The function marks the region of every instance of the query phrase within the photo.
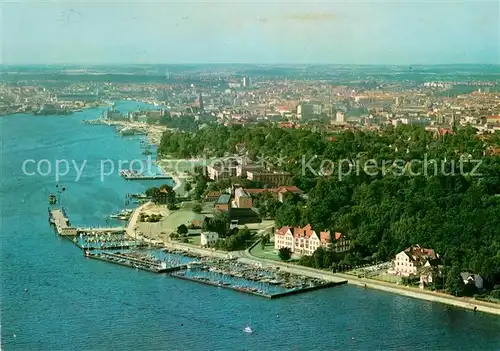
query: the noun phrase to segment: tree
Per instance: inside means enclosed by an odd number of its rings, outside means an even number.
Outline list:
[[[446,281],[446,290],[451,294],[457,296],[461,296],[464,294],[465,290],[465,285],[463,281],[461,276],[461,272],[460,268],[456,265],[454,265],[449,271],[447,274]]]
[[[167,205],[167,209],[171,211],[177,210],[178,208],[178,206],[174,203],[170,203]]]
[[[194,193],[194,197],[196,200],[200,200],[202,197],[207,187],[207,180],[203,177],[201,177],[197,179],[195,186]]]
[[[493,148],[500,143],[499,133],[477,137],[474,128],[458,128],[455,134],[436,137],[421,127],[408,125],[395,127],[387,126],[375,132],[363,131],[330,132],[309,130],[310,126],[299,129],[282,129],[264,123],[243,127],[212,125],[185,133],[165,132],[158,149],[163,154],[214,157],[239,148],[243,145],[247,155],[254,160],[260,155],[267,157],[283,156],[286,160],[283,170],[291,173],[293,183],[307,194],[307,199],[285,195],[284,204],[278,204],[269,193],[257,196],[253,203],[263,217],[275,215],[276,226],[296,226],[310,223],[317,232],[331,228],[349,236],[354,245],[352,257],[342,262],[339,269],[358,264],[363,257],[375,257],[380,261],[389,260],[406,247],[418,244],[435,250],[449,264],[455,260],[457,265],[479,274],[485,279],[485,286],[489,287],[500,278],[499,238],[500,234],[500,188],[500,157],[489,155],[487,148]],[[310,164],[312,169],[319,170],[324,161],[339,160],[421,160],[420,164],[413,164],[411,170],[422,175],[400,174],[399,167],[376,166],[374,172],[361,168],[342,177],[315,177],[307,167],[305,175],[302,158],[308,159],[317,156]],[[462,156],[468,157],[477,160],[481,159],[480,176],[463,175],[459,167]],[[207,180],[201,167],[195,177],[193,196],[200,200],[207,187]],[[341,258],[330,254],[323,256],[322,267],[327,267],[330,259],[339,262]],[[464,172],[470,172],[477,165],[473,162],[464,162]],[[455,172],[450,174],[451,162],[455,162]],[[449,174],[443,176],[440,162]],[[347,171],[350,167],[345,163],[340,170]],[[213,187],[229,185],[222,182]],[[427,159],[437,163],[423,162]],[[460,292],[460,285],[454,291]]]
[[[246,226],[239,230],[235,227],[234,233],[232,230],[227,237],[222,239],[217,242],[217,247],[224,250],[228,251],[241,250],[246,248],[248,243],[252,238],[252,234],[250,230]]]
[[[186,185],[185,183],[184,188],[186,192],[190,192],[192,190],[192,186],[190,182],[186,182]]]
[[[318,247],[314,252],[312,256],[313,256],[314,263],[314,267],[319,269],[324,268],[323,266],[325,259],[324,257],[329,254],[328,253],[323,247]]]
[[[288,261],[291,257],[291,255],[292,253],[290,248],[286,247],[282,247],[281,249],[280,247],[278,254],[280,259],[284,261]]]
[[[179,234],[173,232],[169,234],[170,239],[175,239],[179,238]]]
[[[156,187],[150,187],[145,190],[145,195],[149,197],[153,198],[158,195],[158,194],[160,191],[160,189]]]
[[[202,205],[200,203],[196,203],[193,207],[193,212],[197,213],[201,213],[203,208],[202,209]]]
[[[188,229],[186,225],[184,224],[182,224],[177,227],[177,233],[180,235],[184,235],[188,233]]]
[[[202,225],[202,231],[208,231],[217,232],[221,238],[226,237],[228,233],[229,225],[229,217],[227,213],[223,211],[217,211],[213,218],[206,217]]]
[[[270,241],[270,235],[271,234],[267,233],[263,235],[261,239],[261,247],[264,248]]]
[[[229,217],[227,212],[223,211],[217,211],[215,215],[211,220],[212,220],[212,230],[216,232],[221,236],[224,237],[226,234],[229,228],[229,224],[230,222]]]

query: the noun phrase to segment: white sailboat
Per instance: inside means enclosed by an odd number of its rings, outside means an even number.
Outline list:
[[[252,334],[253,332],[252,328],[250,327],[251,321],[251,317],[250,319],[250,323],[248,324],[247,325],[243,330],[246,334]]]

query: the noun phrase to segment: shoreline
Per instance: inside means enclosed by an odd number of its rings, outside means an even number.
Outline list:
[[[404,286],[398,286],[394,284],[382,282],[367,278],[358,278],[347,274],[337,273],[331,273],[347,280],[347,283],[352,285],[374,289],[413,298],[427,301],[440,303],[470,310],[492,314],[500,316],[500,306],[490,302],[482,301],[467,297],[457,297],[441,293]]]
[[[262,266],[260,267],[273,266],[278,267],[282,270],[294,274],[312,277],[335,282],[345,282],[350,285],[356,286],[362,288],[368,288],[408,297],[436,303],[444,304],[472,311],[481,312],[490,314],[500,316],[500,304],[485,301],[477,300],[467,297],[457,297],[442,293],[380,281],[368,278],[359,278],[350,274],[340,273],[334,273],[330,271],[316,269],[285,262],[271,260],[257,257],[251,254],[251,248],[243,251],[236,251],[228,252],[198,247],[190,244],[185,244],[174,241],[155,240],[152,238],[141,235],[141,239],[151,243],[157,244],[164,248],[175,249],[187,252],[193,252],[211,257],[228,258],[237,258],[241,263]],[[131,237],[135,237],[134,225],[138,215],[131,217],[126,233]],[[143,204],[134,212],[139,212],[148,204]]]
[[[289,263],[260,258],[252,255],[249,250],[228,252],[215,250],[193,246],[193,245],[170,241],[161,243],[162,247],[174,249],[189,252],[194,252],[211,257],[228,258],[237,258],[241,263],[255,265],[259,265],[263,267],[270,266],[278,267],[284,271],[294,274],[312,277],[334,282],[345,282],[350,285],[362,288],[368,288],[417,299],[430,302],[439,303],[459,308],[500,316],[500,304],[496,304],[491,302],[477,300],[467,297],[457,297],[446,294],[412,287],[408,287],[380,281],[368,278],[358,278],[352,275],[321,270]],[[153,242],[153,238],[147,238],[149,242]]]
[[[327,277],[347,280],[347,284],[374,289],[417,299],[449,305],[474,311],[487,313],[500,316],[500,304],[496,304],[491,302],[481,301],[466,297],[457,297],[441,293],[416,288],[397,285],[368,278],[358,278],[349,274],[337,273],[312,268],[289,263],[259,258],[251,254],[249,250],[245,250],[241,257],[256,262],[273,265],[302,272],[303,275],[309,275]]]

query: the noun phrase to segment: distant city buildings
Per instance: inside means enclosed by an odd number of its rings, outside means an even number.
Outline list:
[[[317,118],[320,114],[321,116],[323,106],[319,103],[302,103],[297,106],[297,118],[300,119],[308,119]]]
[[[345,121],[345,116],[344,112],[340,111],[336,113],[336,122],[339,123],[344,123]]]
[[[243,87],[248,88],[252,87],[251,86],[251,78],[247,76],[244,76],[242,79],[242,83]]]

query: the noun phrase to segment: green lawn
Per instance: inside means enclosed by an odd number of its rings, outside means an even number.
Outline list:
[[[385,274],[377,274],[379,275],[372,276],[369,278],[373,279],[387,282],[392,283],[397,283],[401,282],[401,277],[393,275]]]
[[[196,245],[196,246],[200,246],[201,236],[202,235],[198,235],[196,236],[190,236],[189,239],[189,244]]]
[[[181,209],[173,211],[161,222],[161,227],[169,232],[175,232],[178,226],[182,224],[189,225],[192,220],[198,217],[198,215],[188,208],[181,208]]]
[[[255,256],[260,258],[273,260],[280,261],[278,254],[274,252],[274,244],[270,244],[266,245],[264,249],[262,248],[260,243],[258,243],[255,247],[251,249],[251,254]]]

